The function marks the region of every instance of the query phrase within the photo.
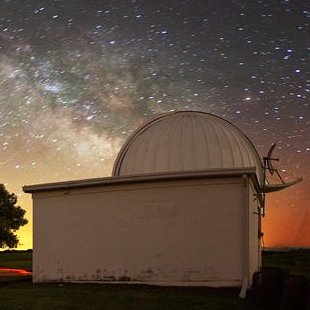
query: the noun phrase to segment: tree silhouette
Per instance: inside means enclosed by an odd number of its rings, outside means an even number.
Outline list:
[[[3,184],[0,184],[0,248],[6,248],[4,247],[12,248],[16,248],[19,242],[16,234],[15,233],[20,227],[28,223],[28,222],[24,217],[26,211],[19,206],[14,206],[17,202],[17,197],[13,192],[12,194],[8,192]]]

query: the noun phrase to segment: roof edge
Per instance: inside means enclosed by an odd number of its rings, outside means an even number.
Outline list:
[[[205,178],[228,177],[240,176],[245,174],[250,175],[255,179],[254,183],[258,186],[258,182],[256,174],[256,167],[251,167],[249,168],[244,168],[224,169],[200,170],[181,172],[160,173],[139,175],[110,177],[100,178],[86,179],[74,181],[69,181],[50,183],[23,186],[23,191],[26,193],[30,193],[54,191],[58,190],[84,188],[98,186],[106,186],[120,184],[151,182],[170,180],[179,180],[186,179]]]

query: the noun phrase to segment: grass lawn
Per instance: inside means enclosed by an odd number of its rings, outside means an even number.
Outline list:
[[[24,270],[31,271],[32,269],[32,252],[30,251],[3,251],[5,252],[0,252],[0,267],[3,268],[26,269]]]
[[[161,287],[142,285],[120,285],[98,284],[59,284],[55,283],[49,284],[32,284],[31,277],[20,277],[0,278],[0,309],[4,309],[8,310],[13,309],[29,309],[33,310],[40,309],[46,310],[53,309],[61,310],[72,309],[76,310],[83,309],[90,309],[94,310],[99,309],[115,310],[119,309],[150,310],[163,310],[167,309],[171,310],[222,309],[265,309],[267,308],[255,306],[248,301],[238,299],[239,290],[231,289],[191,288]],[[279,267],[289,270],[297,274],[303,274],[309,276],[310,258],[310,251],[300,251],[298,252],[265,252],[263,258],[264,266]],[[11,268],[21,268],[31,270],[31,252],[17,252],[7,253],[2,252],[0,255],[0,267]]]
[[[204,288],[168,288],[148,286],[124,285],[90,284],[39,284],[33,285],[30,281],[14,282],[0,287],[1,308],[9,310],[12,309],[32,309],[30,310],[42,309],[46,310],[53,309],[73,309],[77,310],[82,309],[114,309],[133,309],[138,310],[151,309],[176,309],[180,310],[197,309],[248,309],[244,300],[237,299],[238,291],[234,290],[212,290]]]
[[[283,251],[265,251],[263,254],[263,266],[268,267],[276,267],[290,272],[290,274],[302,275],[310,279],[310,249],[306,250],[306,249],[301,250],[295,249],[297,250]]]

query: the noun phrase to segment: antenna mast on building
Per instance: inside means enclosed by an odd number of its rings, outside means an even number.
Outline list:
[[[281,175],[278,169],[274,168],[273,163],[273,161],[279,161],[279,158],[275,158],[271,156],[275,148],[276,144],[274,142],[270,148],[268,152],[267,156],[263,157],[263,168],[264,184],[263,182],[262,192],[265,193],[273,192],[281,190],[287,188],[296,184],[304,180],[300,177],[292,177],[295,178],[291,181],[286,182]],[[277,179],[277,183],[271,183],[267,177],[267,174],[270,174],[271,176],[276,175]]]

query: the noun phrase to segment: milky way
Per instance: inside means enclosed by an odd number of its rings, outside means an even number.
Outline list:
[[[110,174],[114,159],[123,142],[136,127],[154,114],[174,110],[197,110],[213,113],[234,123],[252,139],[260,154],[264,155],[273,142],[277,143],[276,151],[281,169],[304,178],[304,183],[268,198],[266,225],[266,245],[310,245],[309,235],[304,227],[309,224],[309,197],[310,136],[309,127],[310,109],[309,105],[310,89],[310,3],[299,1],[215,1],[125,1],[114,0],[100,1],[57,0],[35,1],[8,0],[0,2],[0,159],[1,182],[20,196],[20,202],[27,211],[27,216],[31,221],[31,204],[27,195],[21,193],[22,185],[106,176]],[[24,247],[31,247],[31,224],[20,232]]]

